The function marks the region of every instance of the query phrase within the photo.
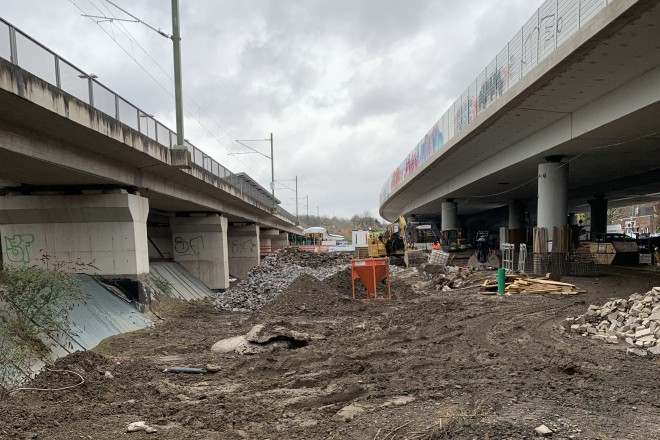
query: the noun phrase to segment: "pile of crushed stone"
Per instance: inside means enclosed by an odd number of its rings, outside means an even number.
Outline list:
[[[254,311],[273,300],[295,280],[302,275],[310,275],[320,280],[324,280],[349,267],[352,254],[348,253],[328,253],[316,254],[296,248],[286,248],[273,253],[262,260],[261,264],[250,271],[244,280],[224,292],[217,295],[214,301],[214,305],[217,309],[241,312]]]

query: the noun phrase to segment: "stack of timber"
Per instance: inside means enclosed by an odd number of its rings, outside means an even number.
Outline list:
[[[518,275],[506,275],[505,292],[508,294],[546,294],[569,295],[575,295],[581,293],[586,293],[586,291],[572,284],[553,280],[551,273],[542,278],[528,278]],[[496,294],[498,285],[496,279],[488,279],[483,283],[481,294]]]

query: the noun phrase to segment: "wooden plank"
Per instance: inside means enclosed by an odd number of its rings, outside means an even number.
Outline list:
[[[545,279],[529,279],[528,281],[541,284],[546,284],[550,285],[563,286],[575,287],[575,285],[568,283],[553,281]]]

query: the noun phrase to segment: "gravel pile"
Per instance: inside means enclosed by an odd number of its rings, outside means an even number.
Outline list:
[[[618,299],[610,301],[601,306],[590,305],[586,314],[573,318],[569,318],[564,322],[563,329],[574,333],[611,343],[624,342],[631,347],[627,351],[644,357],[647,353],[660,354],[660,287],[655,287],[645,294],[633,294],[627,299]]]
[[[243,312],[256,310],[276,297],[283,291],[297,278],[303,275],[309,275],[321,280],[334,275],[350,266],[351,254],[345,253],[329,253],[317,254],[305,251],[298,248],[285,248],[264,258],[259,266],[253,268],[243,280],[226,291],[217,295],[214,304],[217,309]]]

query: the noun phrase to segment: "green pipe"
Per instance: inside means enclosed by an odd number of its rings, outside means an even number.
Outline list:
[[[498,271],[498,295],[504,295],[505,293],[505,286],[506,272],[504,268],[499,268]]]

